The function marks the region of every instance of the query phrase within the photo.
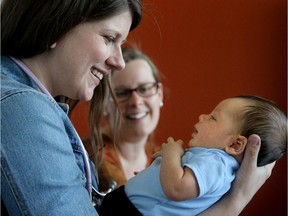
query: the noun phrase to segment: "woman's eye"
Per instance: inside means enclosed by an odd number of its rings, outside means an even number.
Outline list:
[[[125,90],[121,90],[119,91],[115,91],[116,96],[119,97],[127,97],[125,96],[129,95],[129,91]]]
[[[148,91],[149,89],[146,87],[142,87],[138,89],[139,92],[144,93]]]
[[[109,36],[104,36],[105,40],[107,44],[109,43],[113,43],[115,39],[113,38],[115,37]]]

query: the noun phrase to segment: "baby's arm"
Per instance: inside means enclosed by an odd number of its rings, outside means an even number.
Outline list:
[[[182,146],[184,141],[180,140],[175,141],[170,136],[167,140],[167,144],[162,145],[162,159],[160,171],[160,179],[163,190],[166,196],[170,199],[176,201],[186,200],[187,199],[197,197],[199,193],[199,189],[198,184],[194,175],[191,169],[187,168],[183,168],[181,165],[181,158],[184,153]]]

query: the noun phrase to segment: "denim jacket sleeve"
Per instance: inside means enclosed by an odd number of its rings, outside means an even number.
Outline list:
[[[78,164],[83,164],[81,152],[77,150],[79,145],[75,130],[66,114],[54,100],[32,88],[21,88],[19,83],[19,88],[9,88],[4,78],[1,82],[1,176],[1,196],[10,215],[98,215],[91,203],[89,195],[85,187],[85,182],[84,167]]]

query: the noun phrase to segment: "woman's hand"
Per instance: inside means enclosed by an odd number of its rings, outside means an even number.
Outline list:
[[[201,215],[226,216],[224,215],[230,216],[239,215],[241,212],[250,201],[256,193],[271,175],[275,162],[261,167],[257,167],[257,162],[258,154],[260,149],[261,143],[260,137],[256,135],[251,135],[248,139],[248,143],[246,148],[244,157],[240,167],[236,174],[236,178],[229,192],[222,197],[218,202],[201,214]]]
[[[270,176],[272,172],[275,162],[261,167],[257,167],[257,163],[258,153],[260,149],[261,141],[260,137],[256,135],[251,135],[248,139],[248,144],[246,148],[244,158],[239,169],[238,169],[235,180],[231,189],[238,192],[236,193],[242,193],[247,199],[247,204]]]

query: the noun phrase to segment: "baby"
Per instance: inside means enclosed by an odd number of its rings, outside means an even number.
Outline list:
[[[280,158],[287,150],[287,118],[283,112],[272,102],[256,96],[238,96],[221,101],[214,109],[211,114],[199,116],[199,121],[194,127],[194,131],[188,145],[188,149],[184,151],[182,147],[182,140],[174,141],[173,138],[168,138],[167,143],[162,146],[162,156],[155,159],[151,166],[130,179],[125,185],[112,192],[105,197],[100,210],[100,215],[112,215],[116,213],[120,214],[139,215],[195,215],[199,214],[219,200],[230,188],[235,176],[235,174],[242,160],[248,137],[253,134],[259,135],[261,139],[261,148],[258,157],[258,166],[262,166],[272,162]]]

